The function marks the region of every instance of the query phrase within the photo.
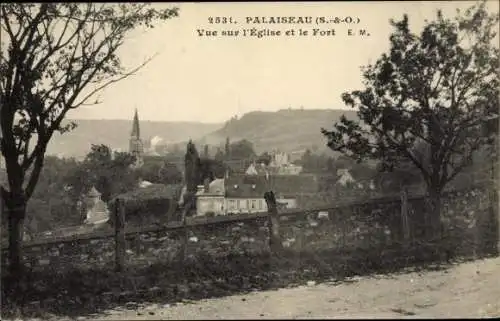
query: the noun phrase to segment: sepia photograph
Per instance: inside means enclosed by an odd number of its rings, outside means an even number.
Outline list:
[[[0,168],[1,320],[138,320],[500,318],[500,257],[499,170],[500,74],[499,1],[490,0],[471,1],[175,2],[8,2],[0,4]]]

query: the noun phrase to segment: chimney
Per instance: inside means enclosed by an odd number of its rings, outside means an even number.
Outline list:
[[[204,191],[205,193],[209,193],[209,184],[210,182],[208,178],[205,178],[204,183]]]

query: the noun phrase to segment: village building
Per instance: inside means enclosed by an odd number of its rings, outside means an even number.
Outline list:
[[[210,183],[206,182],[198,187],[196,198],[197,216],[210,215],[224,215],[246,213],[267,212],[267,205],[264,197],[264,193],[271,190],[275,193],[278,205],[281,209],[292,209],[300,207],[298,200],[300,195],[317,192],[317,182],[315,176],[311,175],[290,175],[286,176],[258,175],[235,175],[230,177],[216,179]]]
[[[302,166],[296,165],[291,163],[289,159],[290,159],[288,154],[283,152],[274,151],[271,156],[271,160],[268,166],[262,163],[258,163],[254,162],[248,166],[248,167],[245,171],[245,175],[265,175],[267,172],[271,175],[299,175],[302,171]]]

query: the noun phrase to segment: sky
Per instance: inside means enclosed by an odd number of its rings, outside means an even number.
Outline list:
[[[404,13],[408,13],[411,30],[419,33],[426,19],[433,19],[440,8],[446,16],[454,16],[457,8],[465,9],[473,5],[475,1],[446,1],[364,2],[335,2],[185,3],[177,4],[180,16],[157,24],[154,29],[133,31],[121,49],[120,56],[125,66],[131,69],[155,54],[154,59],[135,75],[113,85],[100,94],[101,105],[81,107],[69,114],[69,118],[102,119],[131,119],[136,107],[142,120],[177,121],[196,121],[208,123],[218,123],[254,110],[269,111],[290,108],[319,109],[347,109],[340,98],[343,92],[363,88],[360,67],[375,62],[380,55],[388,50],[391,30],[389,19],[401,19]],[[246,24],[246,17],[273,17],[277,16],[348,17],[359,18],[359,23],[354,25],[340,24]],[[199,36],[197,29],[216,31],[251,29],[281,30],[282,35],[259,38],[247,36]],[[232,17],[237,24],[209,24],[208,17]],[[311,36],[312,29],[330,30],[335,28],[335,36]],[[284,33],[290,29],[310,31],[307,36],[288,36]],[[370,36],[347,36],[349,28],[355,33],[364,28]],[[490,1],[488,6],[498,13],[498,2]],[[168,3],[156,3],[157,8],[172,6]]]

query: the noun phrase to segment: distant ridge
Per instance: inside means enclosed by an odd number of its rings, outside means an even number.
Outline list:
[[[70,132],[62,135],[58,133],[54,134],[53,138],[48,147],[48,154],[70,157],[81,157],[86,155],[90,149],[91,144],[105,144],[115,149],[128,150],[128,142],[132,126],[132,120],[105,120],[74,119],[69,121],[74,121],[78,124],[77,128]],[[203,136],[221,127],[223,124],[214,124],[195,122],[177,122],[155,121],[146,121],[140,120],[141,138],[147,140],[155,136],[159,136],[163,138],[164,142],[169,143],[182,141],[189,137],[195,139]]]
[[[188,140],[192,139],[200,150],[204,144],[223,146],[227,136],[233,142],[242,139],[246,139],[252,142],[257,153],[277,149],[288,152],[303,151],[308,148],[318,152],[325,152],[332,153],[326,146],[326,141],[321,132],[321,128],[332,128],[333,124],[344,114],[348,119],[357,119],[356,112],[352,110],[328,109],[285,109],[274,112],[260,111],[249,112],[238,118],[233,118],[222,124],[216,124],[196,122],[184,122],[140,121],[141,139],[148,140],[155,136],[160,136],[167,145],[178,145],[183,149]],[[76,129],[63,135],[56,133],[48,147],[48,154],[70,157],[84,157],[90,149],[90,144],[105,144],[115,149],[127,150],[130,133],[132,126],[132,120],[95,120],[81,119],[76,121],[78,125]]]
[[[227,122],[219,129],[205,136],[197,141],[200,144],[204,144],[217,145],[225,142],[226,137],[230,137],[231,142],[241,139],[246,139],[252,142],[256,151],[259,153],[263,151],[269,151],[273,149],[277,149],[288,152],[307,149],[316,146],[319,151],[330,151],[326,146],[326,141],[324,137],[321,133],[321,128],[332,128],[334,122],[338,121],[343,114],[350,119],[357,119],[356,112],[352,110],[326,109],[286,109],[273,112],[256,111],[248,113],[237,119],[232,119]]]

